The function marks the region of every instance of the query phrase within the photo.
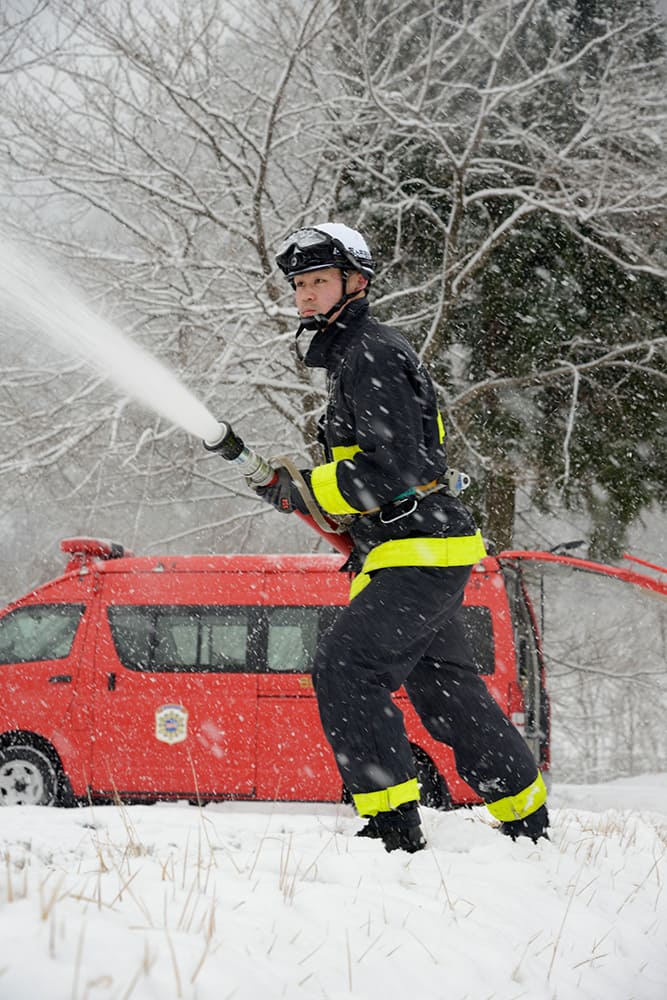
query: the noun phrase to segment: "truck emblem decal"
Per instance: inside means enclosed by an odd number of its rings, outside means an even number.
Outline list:
[[[168,744],[174,744],[185,740],[187,736],[187,726],[188,712],[182,705],[174,704],[167,704],[157,709],[155,715],[155,735],[157,739]]]

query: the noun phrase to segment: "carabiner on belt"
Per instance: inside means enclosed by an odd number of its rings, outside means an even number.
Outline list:
[[[381,509],[380,514],[380,520],[382,524],[387,525],[392,523],[412,514],[417,508],[419,500],[415,494],[396,501],[393,501]]]

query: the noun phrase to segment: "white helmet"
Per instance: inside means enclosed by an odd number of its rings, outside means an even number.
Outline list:
[[[299,229],[284,240],[276,257],[276,262],[287,278],[291,280],[298,274],[326,268],[335,267],[345,271],[350,268],[359,272],[370,280],[374,275],[374,265],[369,247],[362,235],[357,231],[341,223],[325,223],[316,226]]]

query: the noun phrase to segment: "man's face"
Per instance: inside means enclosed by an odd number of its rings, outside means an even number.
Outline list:
[[[345,292],[354,292],[361,291],[367,283],[366,279],[357,272],[352,272],[348,277],[346,290],[343,286],[342,272],[336,268],[325,268],[320,270],[309,272],[295,276],[294,281],[296,306],[300,317],[304,318],[319,314],[325,314],[338,302]],[[335,313],[329,322],[333,322],[340,313]]]

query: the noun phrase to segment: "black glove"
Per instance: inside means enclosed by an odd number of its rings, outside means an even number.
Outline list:
[[[308,513],[306,506],[297,487],[286,468],[280,467],[275,470],[275,475],[272,481],[266,486],[256,486],[251,484],[257,495],[267,502],[271,504],[279,511],[285,513],[290,513],[296,510],[303,514]],[[309,485],[309,470],[300,470]]]

